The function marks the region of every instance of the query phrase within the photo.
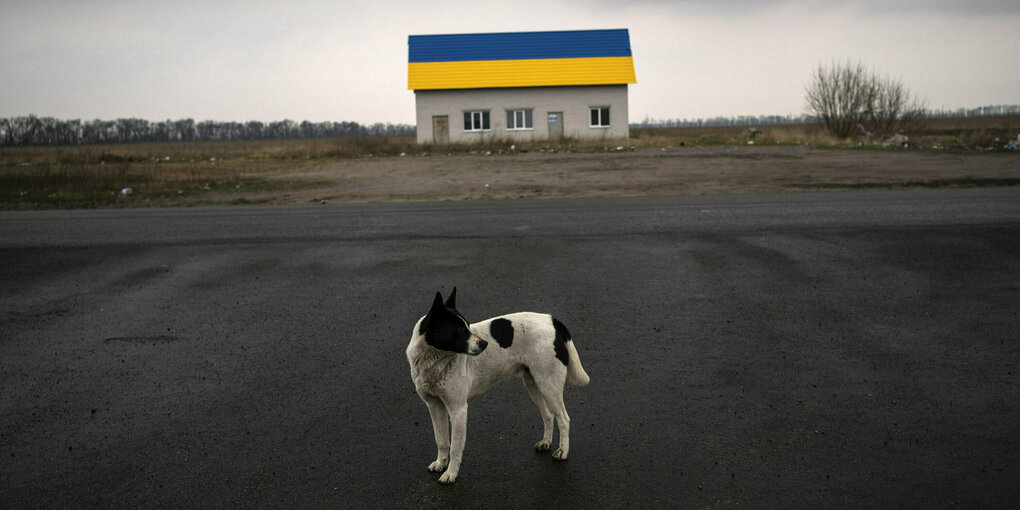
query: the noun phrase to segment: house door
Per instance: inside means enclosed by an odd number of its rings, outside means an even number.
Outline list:
[[[547,117],[548,121],[548,131],[550,139],[558,139],[563,137],[563,112],[549,112]]]
[[[433,142],[439,144],[449,144],[449,123],[448,116],[433,116]]]

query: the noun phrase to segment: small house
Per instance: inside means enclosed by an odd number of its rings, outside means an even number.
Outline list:
[[[628,84],[636,82],[628,29],[422,35],[409,36],[408,87],[415,92],[417,143],[470,143],[488,140],[526,141],[565,138],[581,139],[611,139],[628,137]]]

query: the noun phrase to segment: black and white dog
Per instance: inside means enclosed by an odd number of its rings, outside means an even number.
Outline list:
[[[411,376],[418,394],[428,407],[438,450],[437,459],[427,467],[431,472],[445,471],[440,478],[440,483],[453,483],[458,475],[465,443],[468,399],[513,376],[520,377],[541,414],[544,427],[543,438],[535,445],[536,451],[549,450],[552,442],[554,419],[559,429],[559,448],[551,455],[558,460],[567,460],[569,448],[569,418],[563,402],[564,381],[585,386],[589,381],[566,327],[550,315],[527,312],[509,314],[471,324],[455,309],[456,287],[444,303],[438,291],[429,312],[416,323],[406,352],[410,366]]]

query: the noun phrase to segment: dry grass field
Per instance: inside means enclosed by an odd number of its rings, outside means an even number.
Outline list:
[[[834,140],[815,125],[761,126],[751,146],[747,127],[657,128],[633,129],[631,139],[605,142],[513,143],[497,140],[474,146],[418,146],[412,137],[391,137],[39,147],[0,147],[0,209],[169,206],[216,204],[536,198],[540,197],[771,192],[888,187],[1020,185],[1020,153],[1002,150],[1005,140],[1020,135],[1020,116],[927,120],[919,123],[909,133],[910,147],[883,147],[881,140]]]
[[[905,132],[914,148],[938,148],[952,150],[982,150],[988,148],[1000,148],[1006,139],[1015,140],[1020,133],[1020,116],[1003,116],[999,117],[984,117],[927,119],[916,121],[909,131]],[[755,126],[762,132],[755,136],[755,144],[778,145],[807,145],[830,148],[856,147],[861,148],[883,148],[883,140],[841,140],[830,137],[820,126],[812,124],[788,124]],[[721,127],[651,128],[632,130],[632,137],[655,144],[683,141],[687,144],[733,144],[746,143],[749,139],[749,128],[744,126],[725,126]]]

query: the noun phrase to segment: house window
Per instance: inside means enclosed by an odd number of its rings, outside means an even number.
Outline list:
[[[533,109],[519,109],[517,110],[507,110],[507,115],[506,130],[528,130],[533,129]]]
[[[464,131],[488,131],[491,129],[490,124],[490,111],[464,111]]]
[[[590,107],[590,127],[610,127],[610,107]]]

